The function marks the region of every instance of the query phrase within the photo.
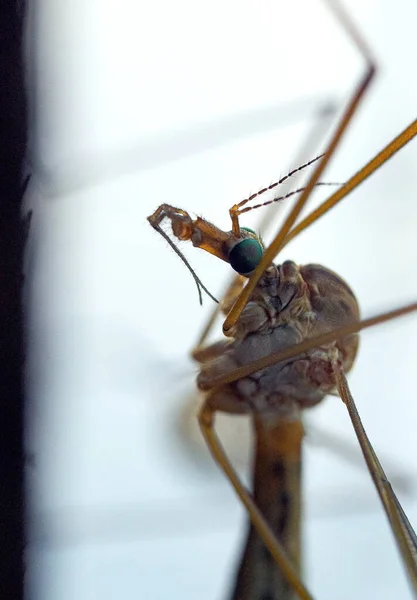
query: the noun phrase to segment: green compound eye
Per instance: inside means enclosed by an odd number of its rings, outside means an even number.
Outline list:
[[[254,230],[247,227],[241,227],[240,229],[247,231],[255,235],[256,235],[256,232]]]
[[[243,240],[235,245],[229,253],[229,262],[233,269],[242,275],[246,275],[252,272],[260,262],[263,254],[263,248],[259,241],[249,238]],[[247,229],[245,230],[252,231]]]

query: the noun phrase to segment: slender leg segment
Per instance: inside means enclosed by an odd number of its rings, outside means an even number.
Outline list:
[[[417,120],[415,120],[361,169],[354,175],[338,190],[333,194],[323,203],[290,231],[285,240],[285,245],[325,214],[378,169],[397,152],[412,140],[417,134]]]
[[[336,382],[339,394],[346,406],[366,463],[386,513],[415,594],[417,598],[417,537],[382,467],[365,431],[341,365],[336,359],[333,364]]]
[[[252,274],[248,283],[224,322],[223,331],[226,336],[231,336],[237,320],[265,270],[270,265],[284,245],[285,240],[323,172],[342,138],[347,128],[374,76],[376,69],[374,61],[366,44],[346,14],[335,1],[329,4],[339,22],[361,54],[366,62],[366,69],[346,109],[322,159],[318,162],[304,190],[273,241],[266,250],[260,262]]]

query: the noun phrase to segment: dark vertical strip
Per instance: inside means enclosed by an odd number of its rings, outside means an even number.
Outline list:
[[[21,215],[21,203],[23,187],[22,178],[27,139],[27,111],[24,78],[23,43],[23,24],[24,2],[15,0],[0,0],[0,596],[2,600],[19,600],[23,598],[24,556],[24,477],[23,416],[24,412],[23,379],[23,364],[24,360],[22,302],[22,263],[25,233]]]
[[[256,443],[255,456],[253,493],[255,501],[271,528],[295,566],[300,573],[301,553],[300,525],[301,513],[301,448],[303,432],[301,422],[286,422],[273,419],[258,417],[255,422]],[[236,582],[231,600],[295,600],[295,596],[267,549],[251,525],[246,544],[237,574]]]

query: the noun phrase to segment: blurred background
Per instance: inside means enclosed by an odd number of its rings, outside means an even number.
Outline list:
[[[29,451],[34,457],[27,482],[31,493],[27,596],[32,600],[111,600],[117,598],[227,600],[246,527],[242,509],[203,446],[194,418],[200,400],[195,387],[196,368],[188,354],[213,306],[207,296],[201,308],[193,280],[176,255],[145,219],[164,201],[230,229],[228,208],[321,152],[364,67],[362,59],[324,3],[310,1],[210,2],[121,2],[37,0],[28,11],[28,49],[33,128],[30,157],[31,183],[27,202],[33,213],[26,268],[29,315]],[[350,423],[342,403],[332,396],[308,415],[305,460],[305,561],[307,581],[316,598],[412,598],[384,514],[357,452]],[[415,140],[322,220],[288,246],[278,259],[322,263],[343,276],[356,293],[365,317],[416,299],[417,145]],[[358,360],[350,376],[351,387],[369,435],[414,525],[417,521],[415,379],[417,318],[412,316],[363,333]],[[323,180],[344,182],[416,117],[417,85],[414,75],[416,5],[410,0],[346,0],[345,5],[373,50],[380,72]],[[228,265],[183,243],[181,247],[210,292],[219,297],[229,276]],[[222,438],[244,478],[251,444],[247,420],[225,417],[219,424]],[[275,232],[289,203],[269,215]],[[241,224],[253,227],[263,210],[247,213]],[[348,461],[333,448],[338,441],[351,456]],[[309,207],[323,199],[328,190],[317,190]]]

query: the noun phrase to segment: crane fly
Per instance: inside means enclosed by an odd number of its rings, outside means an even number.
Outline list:
[[[214,319],[210,320],[192,355],[201,367],[196,384],[207,394],[198,418],[201,430],[212,455],[234,488],[250,517],[251,526],[232,595],[232,600],[312,600],[313,597],[302,581],[300,531],[301,452],[303,435],[301,412],[318,404],[328,393],[337,393],[345,404],[369,471],[387,516],[412,588],[417,597],[417,537],[389,482],[365,432],[345,376],[352,366],[358,349],[358,335],[361,330],[399,317],[417,310],[417,302],[362,320],[354,293],[342,278],[326,267],[314,264],[298,265],[288,260],[281,265],[273,262],[284,246],[344,198],[417,134],[417,120],[412,123],[315,210],[301,221],[297,219],[335,151],[375,74],[375,64],[364,40],[339,6],[332,4],[336,17],[363,57],[366,65],[364,73],[356,87],[324,154],[320,157],[306,186],[296,191],[300,194],[271,244],[266,248],[257,233],[240,225],[239,216],[255,207],[248,205],[268,190],[279,186],[280,180],[230,208],[231,231],[224,231],[200,217],[193,219],[186,211],[164,203],[148,218],[151,225],[165,237],[190,270],[200,290],[205,288],[182,254],[161,227],[161,222],[168,218],[175,237],[203,250],[228,263],[237,274],[219,306],[226,317],[223,326],[224,339],[213,344],[205,344]],[[218,411],[234,414],[248,414],[252,416],[256,437],[253,495],[246,490],[233,468],[215,432],[215,416]]]

